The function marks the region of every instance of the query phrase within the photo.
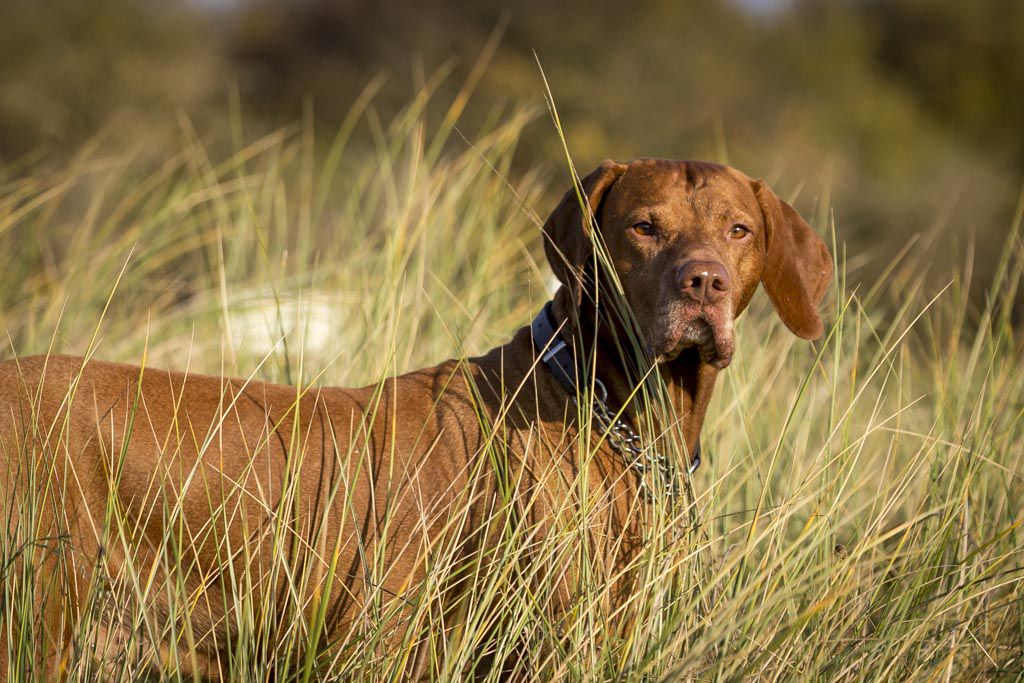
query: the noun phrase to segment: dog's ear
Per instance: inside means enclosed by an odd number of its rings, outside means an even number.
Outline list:
[[[817,339],[823,332],[823,324],[817,312],[817,307],[830,283],[832,275],[832,259],[824,242],[790,205],[783,201],[762,181],[758,180],[752,183],[764,220],[765,227],[766,251],[761,281],[780,318],[793,333],[804,339]]]
[[[625,171],[627,165],[605,160],[600,166],[580,181],[580,193],[575,187],[569,189],[549,217],[542,229],[546,257],[555,275],[572,293],[577,304],[582,301],[584,266],[593,253],[592,217],[596,220],[600,215],[601,203],[608,190],[619,176]],[[581,198],[587,205],[587,210],[581,210]]]

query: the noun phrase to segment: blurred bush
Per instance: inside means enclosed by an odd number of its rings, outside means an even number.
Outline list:
[[[241,134],[247,139],[296,121],[316,122],[314,139],[325,147],[364,86],[382,72],[389,78],[368,109],[369,133],[360,139],[367,151],[373,146],[374,121],[388,119],[426,85],[438,90],[436,117],[445,116],[462,90],[476,90],[457,123],[466,139],[526,102],[544,114],[539,61],[549,80],[576,162],[583,170],[607,156],[623,159],[648,155],[719,160],[766,178],[822,228],[833,206],[841,240],[848,243],[851,276],[871,282],[915,234],[917,249],[930,249],[942,279],[974,249],[983,275],[1001,248],[1017,202],[1024,168],[1024,47],[1013,34],[1024,22],[1024,5],[997,0],[826,0],[650,2],[453,0],[444,4],[358,0],[195,0],[189,3],[148,0],[12,0],[0,5],[0,173],[14,175],[25,160],[70,156],[88,142],[161,158],[167,139],[193,127],[213,150]],[[516,158],[519,169],[545,165],[555,173],[552,196],[566,185],[557,137],[545,114],[526,129]],[[464,147],[467,141],[453,134],[447,144]]]
[[[175,117],[179,111],[201,118],[222,94],[225,77],[220,47],[209,19],[192,7],[171,3],[125,0],[11,0],[0,3],[0,161],[9,164],[27,154],[43,153],[58,158],[76,153],[81,145],[102,135],[108,147],[155,155],[161,152],[161,144],[176,133]]]

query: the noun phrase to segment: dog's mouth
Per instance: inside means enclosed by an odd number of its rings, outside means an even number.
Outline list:
[[[731,319],[719,319],[726,317],[718,315],[718,311],[702,310],[693,315],[687,316],[674,326],[674,332],[661,348],[668,348],[660,353],[653,354],[658,362],[667,363],[674,361],[686,348],[697,348],[702,362],[723,369],[730,364],[734,349]]]

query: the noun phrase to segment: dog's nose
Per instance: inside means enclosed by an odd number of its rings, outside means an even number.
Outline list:
[[[691,260],[676,268],[676,281],[683,294],[698,302],[714,304],[722,300],[729,292],[730,284],[727,272],[723,264],[716,261]]]

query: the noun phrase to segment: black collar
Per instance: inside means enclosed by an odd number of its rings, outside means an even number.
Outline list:
[[[580,375],[577,369],[575,354],[561,337],[552,312],[552,302],[548,301],[532,322],[531,329],[534,346],[546,366],[570,396],[576,399],[580,394],[577,380]],[[687,469],[691,474],[701,465],[701,446],[699,440],[691,456],[691,463]],[[603,403],[607,401],[607,393],[603,385],[598,380],[595,385],[596,398]]]

